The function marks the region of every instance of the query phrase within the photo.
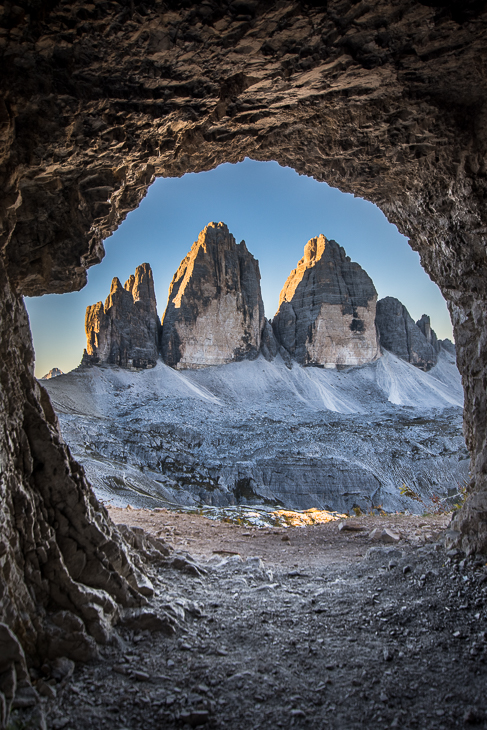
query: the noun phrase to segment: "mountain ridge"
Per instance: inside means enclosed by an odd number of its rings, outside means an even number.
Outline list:
[[[171,282],[166,309],[159,323],[151,267],[147,263],[139,266],[123,287],[116,276],[105,303],[99,302],[87,308],[85,323],[87,346],[80,367],[106,363],[136,370],[154,367],[159,358],[176,369],[190,369],[219,365],[244,359],[253,359],[261,353],[270,361],[279,354],[289,368],[293,360],[304,365],[330,368],[355,366],[381,358],[382,347],[423,370],[428,370],[436,364],[441,348],[452,349],[454,343],[438,341],[427,314],[415,323],[402,303],[390,296],[379,300],[372,280],[359,264],[350,260],[342,246],[322,234],[309,240],[304,249],[304,255],[290,274],[282,289],[278,311],[272,321],[266,320],[261,292],[259,264],[249,251],[244,241],[237,243],[225,224],[212,222],[203,229],[182,261]]]

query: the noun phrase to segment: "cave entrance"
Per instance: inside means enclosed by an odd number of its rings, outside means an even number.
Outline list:
[[[193,390],[185,394],[169,372],[157,383],[149,372],[110,378],[105,370],[94,384],[88,372],[73,374],[64,388],[64,379],[44,383],[59,410],[63,432],[77,459],[84,465],[98,496],[119,506],[199,505],[225,508],[233,503],[246,509],[220,513],[236,519],[249,519],[249,507],[333,510],[346,513],[404,509],[427,511],[433,494],[453,505],[459,484],[466,478],[468,457],[461,439],[461,386],[452,362],[446,363],[455,382],[446,382],[440,368],[427,375],[413,366],[393,359],[385,365],[372,361],[368,369],[336,373],[300,368],[297,361],[277,369],[262,358],[246,372],[238,365],[224,371],[179,371]],[[236,165],[225,164],[212,171],[156,180],[139,206],[106,243],[107,254],[102,264],[90,272],[88,286],[76,293],[29,299],[28,304],[37,356],[36,371],[39,378],[55,367],[65,373],[78,366],[86,343],[83,332],[84,308],[106,298],[114,275],[125,282],[143,260],[152,266],[159,316],[163,313],[171,280],[201,228],[210,220],[224,220],[238,241],[245,237],[248,250],[259,260],[265,313],[270,320],[278,309],[280,291],[310,238],[321,233],[342,245],[348,255],[372,277],[380,300],[392,296],[401,301],[416,321],[427,311],[439,338],[452,337],[449,316],[438,288],[426,276],[415,252],[375,206],[273,163],[247,160]],[[153,412],[141,407],[146,389],[153,389]],[[399,494],[404,485],[424,501],[418,503]],[[255,451],[262,451],[262,440],[269,453],[252,465]],[[111,432],[98,428],[102,408]],[[371,454],[370,444],[376,438],[380,459]],[[202,400],[204,390],[214,394],[214,404]],[[76,406],[85,421],[72,422]],[[149,432],[152,448],[142,445]],[[440,408],[434,418],[430,408]],[[145,434],[140,444],[135,434]]]
[[[165,3],[91,3],[75,14],[66,2],[40,3],[34,12],[24,1],[8,7],[2,17],[3,99],[0,108],[3,194],[0,202],[2,245],[0,268],[1,380],[2,534],[1,615],[30,655],[47,656],[45,637],[58,641],[59,656],[67,656],[62,624],[41,627],[39,606],[82,616],[72,624],[102,641],[117,605],[132,606],[144,589],[122,539],[94,499],[82,472],[61,441],[50,403],[34,380],[32,349],[22,296],[69,292],[84,287],[87,269],[103,260],[103,241],[140,202],[155,176],[177,177],[248,157],[281,164],[375,203],[419,251],[424,269],[439,286],[450,308],[465,396],[464,429],[472,466],[471,495],[455,520],[449,540],[470,553],[487,549],[486,293],[486,77],[482,63],[486,45],[485,10],[482,3],[379,1],[375,4],[348,2],[308,3]]]

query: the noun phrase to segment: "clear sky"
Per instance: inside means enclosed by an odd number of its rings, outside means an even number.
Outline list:
[[[267,317],[272,318],[276,312],[280,291],[289,274],[303,254],[304,246],[309,239],[322,233],[342,245],[350,257],[364,268],[374,281],[379,297],[394,296],[406,306],[415,321],[424,313],[430,314],[432,327],[440,338],[452,337],[450,318],[440,291],[421,267],[418,254],[410,248],[407,241],[373,204],[275,164],[247,160],[236,165],[225,164],[210,172],[186,175],[181,178],[159,178],[151,187],[138,209],[132,212],[116,232],[105,241],[106,255],[102,263],[88,270],[88,284],[82,291],[61,295],[47,295],[26,300],[32,328],[36,353],[36,374],[39,378],[55,366],[66,372],[79,365],[85,345],[84,320],[86,306],[107,298],[112,278],[117,276],[123,284],[141,263],[149,262],[153,271],[159,315],[163,314],[172,277],[201,230],[211,221],[224,221],[238,243],[244,238],[249,250],[260,262],[262,292]]]

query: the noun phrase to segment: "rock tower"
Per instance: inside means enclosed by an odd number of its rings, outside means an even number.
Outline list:
[[[258,263],[249,252],[244,241],[237,244],[225,224],[212,222],[205,227],[187,255],[183,260],[170,285],[167,308],[162,319],[161,351],[165,362],[175,368],[196,368],[212,365],[219,365],[257,356],[261,345],[261,335],[264,328],[264,310],[260,286],[260,275]]]
[[[359,265],[351,260],[339,244],[320,235],[306,243],[303,257],[288,278],[281,292],[279,307],[272,324],[277,340],[298,363],[328,367],[357,365],[372,361],[381,355],[375,324],[377,293],[370,277]]]
[[[123,288],[118,278],[113,278],[110,293],[104,304],[100,302],[86,308],[85,327],[87,339],[87,348],[83,357],[82,365],[106,363],[128,368],[139,369],[154,367],[157,361],[160,326],[157,313],[157,307],[151,268],[149,264],[145,263],[137,267],[135,274],[130,276]]]

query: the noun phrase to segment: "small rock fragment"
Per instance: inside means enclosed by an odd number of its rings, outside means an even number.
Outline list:
[[[55,688],[46,682],[42,679],[39,679],[36,684],[36,688],[39,694],[50,699],[55,699],[57,693]]]
[[[388,528],[385,528],[382,532],[380,538],[382,542],[387,543],[395,543],[399,542],[400,538],[400,535],[399,535]]]
[[[339,523],[338,527],[339,531],[351,531],[356,532],[365,530],[365,527],[362,526],[348,520]]]
[[[386,646],[383,651],[383,656],[385,661],[391,661],[393,657],[393,655],[392,651],[388,648]]]
[[[51,662],[50,674],[56,681],[60,682],[68,678],[73,674],[75,667],[75,663],[71,660],[65,657],[59,657]]]
[[[138,681],[150,681],[150,675],[143,671],[137,670],[133,672],[133,677]]]

